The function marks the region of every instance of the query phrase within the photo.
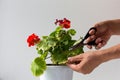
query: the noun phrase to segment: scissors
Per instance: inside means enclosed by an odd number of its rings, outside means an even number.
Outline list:
[[[71,49],[68,50],[73,50],[79,47],[83,47],[85,45],[97,45],[95,42],[96,39],[88,43],[84,43],[85,39],[86,39],[90,36],[91,36],[89,33],[90,30],[94,30],[96,34],[97,30],[95,27],[92,27],[92,29],[91,27],[85,36],[82,40],[81,42],[80,40],[80,42],[76,44],[69,48]]]

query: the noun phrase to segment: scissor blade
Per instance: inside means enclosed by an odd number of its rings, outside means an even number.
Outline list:
[[[77,44],[72,46],[69,50],[73,50],[79,47],[81,47],[85,45],[96,45],[95,40],[88,43],[83,43],[85,39],[86,39],[90,36],[89,31],[93,29],[93,31],[94,29],[96,33],[97,29],[94,27],[92,27],[92,29],[91,27],[85,36],[82,41]]]
[[[81,47],[85,45],[83,44],[85,43],[81,42],[77,44],[72,46],[69,50],[73,50],[79,47]]]

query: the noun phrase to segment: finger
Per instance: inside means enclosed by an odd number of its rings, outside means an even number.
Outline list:
[[[102,40],[101,38],[97,38],[95,42],[97,43],[95,44],[98,44],[103,41]]]
[[[72,57],[69,57],[68,60],[69,63],[72,63],[80,61],[82,58],[82,54]]]
[[[91,35],[94,35],[95,34],[95,30],[93,29],[89,31],[90,36]]]
[[[96,47],[96,49],[99,49],[103,47],[104,45],[105,47],[106,42],[105,41],[101,41]]]
[[[89,37],[84,41],[84,43],[88,43],[96,39],[96,37],[97,36],[93,35]]]
[[[100,43],[94,48],[99,49],[102,47],[102,43]]]
[[[107,42],[105,41],[101,38],[97,38],[96,40],[96,44],[98,44],[96,48],[100,48],[104,46]]]
[[[80,63],[81,62],[80,58],[79,60],[77,59],[73,61],[69,60],[65,63],[72,64],[76,64],[76,65]]]
[[[81,62],[80,61],[80,58],[70,58],[72,57],[68,58],[68,61],[67,62],[72,64],[77,63]]]
[[[106,45],[108,43],[106,41],[102,41],[102,47]]]
[[[79,70],[79,66],[75,64],[67,64],[69,63],[65,64],[73,70],[78,72]]]
[[[91,45],[87,45],[87,48],[92,49],[92,46]]]

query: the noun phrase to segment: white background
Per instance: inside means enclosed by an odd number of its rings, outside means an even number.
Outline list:
[[[78,34],[74,37],[78,40],[79,36],[84,36],[88,29],[98,22],[111,19],[115,19],[120,18],[120,0],[0,0],[0,80],[39,80],[39,78],[38,77],[34,77],[31,73],[30,68],[31,61],[37,56],[37,54],[34,47],[30,48],[28,48],[26,41],[28,35],[35,33],[40,36],[44,35],[48,35],[49,33],[55,29],[55,27],[54,22],[56,18],[61,19],[65,17],[71,20],[72,24],[72,28],[76,29]],[[88,75],[84,75],[80,73],[74,72],[73,80],[119,80],[120,78],[120,60],[113,60],[100,65],[92,73]],[[108,44],[103,49],[117,44],[120,40],[120,36],[113,36],[110,40]],[[86,51],[89,49],[85,48],[84,50]]]

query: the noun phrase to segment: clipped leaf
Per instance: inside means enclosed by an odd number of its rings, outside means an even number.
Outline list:
[[[42,57],[38,57],[34,59],[31,65],[31,70],[34,76],[39,76],[43,74],[43,73],[46,69],[46,63]]]

